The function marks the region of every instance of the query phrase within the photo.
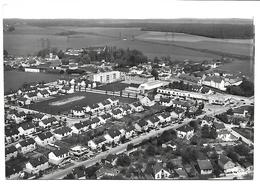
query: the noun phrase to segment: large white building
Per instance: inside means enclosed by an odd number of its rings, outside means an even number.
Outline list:
[[[123,80],[123,73],[119,71],[107,71],[109,72],[104,72],[93,74],[92,79],[92,81],[96,82],[105,83],[111,83],[116,81]]]

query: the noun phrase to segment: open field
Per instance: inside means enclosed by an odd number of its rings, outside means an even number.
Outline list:
[[[127,86],[128,88],[129,84],[125,84],[120,82],[114,82],[116,83],[112,83],[97,87],[96,89],[100,90],[111,91],[119,91],[124,90]]]
[[[232,128],[232,129],[246,138],[252,141],[254,141],[254,130],[253,129],[245,128],[237,128],[236,127]]]
[[[48,100],[40,102],[34,103],[36,104],[29,105],[29,109],[30,109],[51,114],[59,114],[64,112],[68,112],[73,108],[77,106],[81,107],[90,105],[101,102],[102,101],[113,96],[102,94],[98,94],[87,92],[76,92],[76,93],[65,95],[60,95],[55,98]],[[79,101],[72,101],[62,105],[57,106],[59,105],[54,106],[50,105],[51,103],[59,101],[67,100],[74,97],[85,97]],[[118,98],[121,102],[130,103],[136,100],[133,99],[126,98],[120,97],[115,97]]]
[[[59,106],[63,105],[77,101],[81,100],[85,98],[85,96],[75,96],[73,97],[69,97],[71,98],[64,99],[49,103],[49,105],[54,106]]]

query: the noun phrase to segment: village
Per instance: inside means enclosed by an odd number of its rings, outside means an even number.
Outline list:
[[[50,52],[44,57],[9,57],[4,60],[5,69],[21,70],[27,73],[57,73],[61,75],[57,80],[50,82],[39,82],[23,84],[18,90],[13,90],[4,96],[5,106],[5,141],[6,179],[12,179],[251,179],[253,174],[254,128],[254,96],[246,91],[248,80],[243,74],[222,70],[217,67],[232,59],[227,58],[215,59],[198,63],[187,60],[172,64],[167,58],[138,63],[131,66],[113,62],[106,62],[107,47],[90,47],[79,49],[70,48],[55,54]],[[82,64],[82,59],[90,61]],[[91,60],[94,55],[96,60]]]

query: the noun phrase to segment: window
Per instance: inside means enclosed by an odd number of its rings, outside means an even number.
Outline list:
[[[104,81],[103,80],[103,77],[101,75],[100,77],[100,82]]]
[[[106,80],[108,83],[109,79],[109,75],[106,75]]]
[[[116,79],[116,74],[114,73],[113,75],[113,79]]]

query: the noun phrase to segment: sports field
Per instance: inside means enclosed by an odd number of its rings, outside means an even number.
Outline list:
[[[76,92],[76,93],[65,95],[59,95],[52,99],[40,102],[38,102],[29,106],[29,109],[51,114],[56,114],[67,113],[72,109],[77,106],[80,107],[91,105],[98,103],[108,98],[113,97],[113,96],[103,94],[99,94],[87,92]],[[120,101],[121,102],[126,103],[130,103],[135,101],[135,99],[125,98],[121,97],[117,97]]]

